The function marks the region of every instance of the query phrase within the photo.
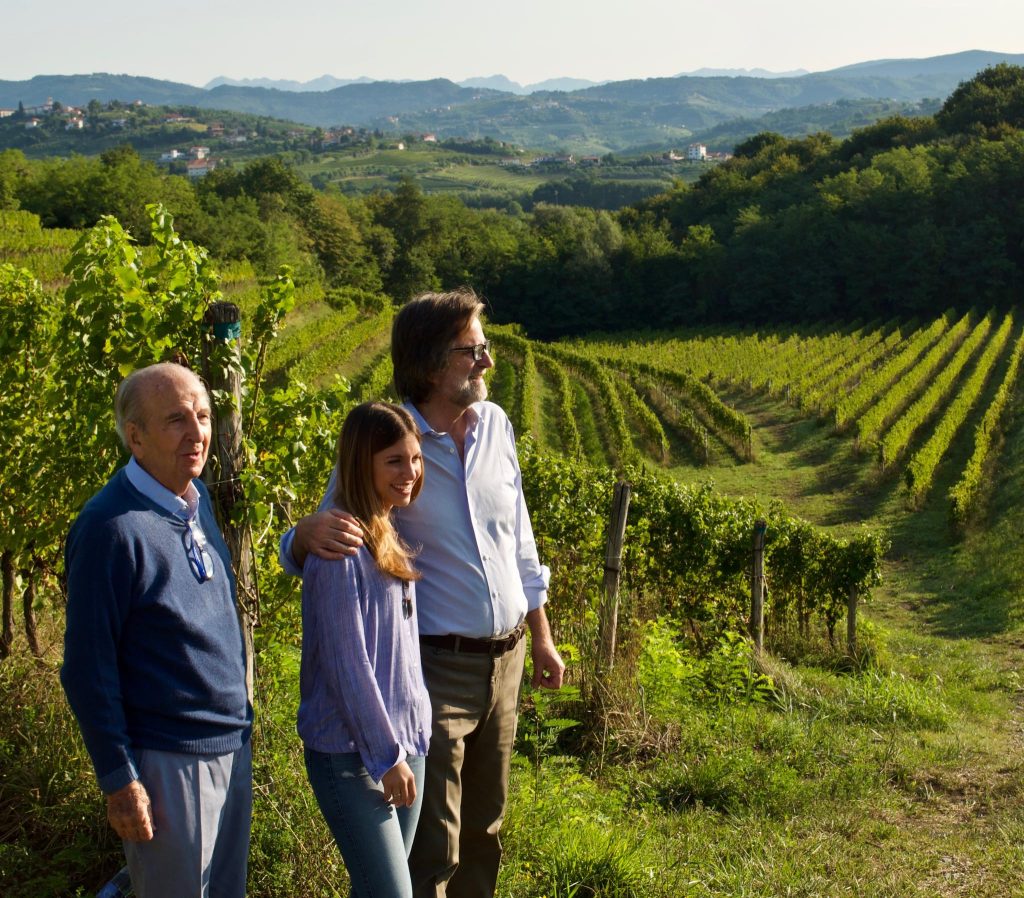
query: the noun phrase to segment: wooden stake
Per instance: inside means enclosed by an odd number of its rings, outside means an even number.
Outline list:
[[[767,524],[765,520],[756,520],[753,538],[753,564],[750,629],[756,652],[760,654],[763,650],[764,634],[764,586],[765,582],[764,571],[764,548]]]
[[[851,586],[848,598],[847,633],[847,642],[848,654],[852,657],[856,656],[857,644],[856,630],[857,624],[857,620],[858,592],[856,586]]]
[[[209,307],[205,320],[210,329],[204,344],[204,370],[209,389],[229,396],[226,402],[214,402],[214,431],[211,457],[206,474],[222,534],[231,553],[237,583],[237,604],[245,642],[247,668],[246,679],[250,702],[253,698],[254,673],[253,630],[259,623],[259,594],[252,561],[251,534],[248,527],[231,524],[231,513],[234,506],[242,497],[239,475],[244,463],[242,448],[240,336],[240,311],[234,303],[217,301]]]
[[[604,601],[600,618],[600,638],[602,666],[605,671],[609,671],[613,668],[617,636],[618,594],[623,544],[631,493],[631,485],[626,482],[620,482],[615,485],[606,552],[604,582]]]

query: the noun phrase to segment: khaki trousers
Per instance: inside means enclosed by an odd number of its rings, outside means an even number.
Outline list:
[[[515,735],[526,642],[524,637],[514,649],[499,658],[421,646],[424,677],[432,703],[433,725],[426,767],[422,810],[409,861],[415,898],[490,898],[494,895],[501,854],[499,833],[506,805],[510,764]]]

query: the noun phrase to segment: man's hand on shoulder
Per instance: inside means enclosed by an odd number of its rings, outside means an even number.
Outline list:
[[[143,842],[151,840],[154,835],[152,810],[150,800],[145,788],[139,780],[135,780],[117,791],[107,796],[107,813],[108,821],[119,837],[128,841]]]
[[[335,560],[348,556],[355,555],[362,544],[362,531],[356,519],[348,513],[333,508],[324,510],[303,518],[295,525],[295,532],[291,555],[299,566],[303,565],[308,554],[312,553],[327,560]]]

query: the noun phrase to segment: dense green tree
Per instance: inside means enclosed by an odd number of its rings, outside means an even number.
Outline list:
[[[963,83],[951,94],[935,117],[938,124],[948,133],[998,134],[1000,130],[1008,126],[1013,129],[1024,127],[1024,68],[1002,63],[985,70],[973,78]]]
[[[377,258],[386,292],[399,302],[403,302],[416,293],[439,288],[440,283],[427,241],[430,231],[428,203],[421,190],[411,179],[404,178],[392,193],[378,193],[367,199],[367,205],[372,214],[374,223],[388,230],[392,240],[380,240],[375,245],[382,251]]]
[[[353,287],[374,293],[380,292],[383,288],[380,270],[376,259],[365,243],[363,236],[349,212],[350,203],[338,194],[317,194],[312,200],[303,218],[312,239],[312,244],[329,283]]]
[[[5,150],[0,153],[0,210],[19,209],[21,187],[30,174],[30,168],[27,160],[22,152],[18,150]]]

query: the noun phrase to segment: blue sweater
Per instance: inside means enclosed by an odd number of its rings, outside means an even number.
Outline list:
[[[195,480],[200,493],[199,521],[214,559],[214,578],[200,583],[190,566],[183,538],[189,525],[136,491],[122,469],[87,503],[69,532],[65,556],[68,584],[67,627],[61,681],[78,721],[102,791],[112,793],[138,777],[133,747],[189,754],[223,754],[239,749],[249,737],[252,713],[246,693],[244,644],[234,601],[235,587],[229,552],[220,534],[204,485]]]

